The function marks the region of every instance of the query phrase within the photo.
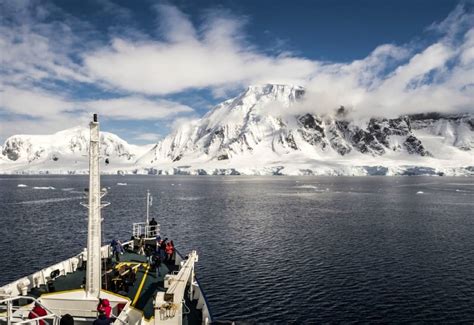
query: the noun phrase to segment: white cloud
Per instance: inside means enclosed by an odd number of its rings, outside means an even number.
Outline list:
[[[217,97],[225,96],[228,91],[252,83],[283,83],[300,84],[307,87],[306,101],[292,110],[326,112],[343,105],[352,107],[356,113],[369,116],[375,114],[393,115],[434,110],[452,112],[470,109],[469,103],[472,99],[472,75],[466,73],[474,55],[472,14],[459,5],[446,20],[431,26],[431,30],[446,30],[439,40],[421,50],[415,50],[412,43],[402,46],[384,44],[378,47],[364,59],[346,63],[335,63],[310,60],[289,54],[276,56],[262,54],[246,43],[241,24],[237,19],[224,15],[211,14],[200,29],[196,28],[188,17],[173,6],[165,5],[156,7],[161,15],[161,29],[166,41],[151,40],[138,42],[125,39],[114,39],[109,47],[86,54],[85,63],[91,75],[121,89],[149,94],[169,94],[197,88],[210,88]]]
[[[84,82],[92,81],[84,72],[80,64],[74,61],[73,56],[78,52],[83,50],[84,44],[82,40],[83,34],[89,33],[90,27],[85,23],[67,15],[51,3],[42,3],[32,0],[18,1],[2,2],[0,10],[0,51],[1,55],[0,82],[16,85],[31,85],[35,82],[46,80],[54,80]],[[67,16],[67,22],[56,19],[56,15],[61,16]]]
[[[121,119],[130,119],[141,120],[148,119],[157,120],[177,115],[181,113],[186,113],[193,112],[193,109],[188,106],[171,101],[161,99],[152,101],[139,97],[124,97],[122,98],[117,98],[84,102],[83,106],[88,108],[91,111],[97,112],[110,118]]]
[[[225,97],[239,88],[255,83],[283,83],[300,84],[307,88],[306,100],[292,109],[292,114],[310,112],[325,113],[343,105],[349,107],[360,116],[384,115],[389,116],[430,111],[456,112],[474,109],[474,20],[473,13],[460,4],[444,21],[431,25],[429,31],[438,33],[438,40],[426,46],[381,44],[365,58],[346,63],[323,62],[283,52],[278,55],[266,54],[247,42],[242,19],[219,11],[208,11],[203,23],[196,27],[187,15],[172,5],[157,5],[153,7],[158,12],[157,29],[148,35],[132,28],[111,27],[120,29],[120,37],[115,33],[99,37],[92,26],[69,15],[51,4],[45,5],[35,0],[20,2],[3,2],[0,14],[10,17],[0,22],[0,48],[1,56],[0,81],[3,85],[0,91],[0,113],[7,114],[26,130],[47,131],[56,123],[63,128],[92,111],[97,112],[114,120],[133,119],[168,119],[171,126],[184,123],[183,114],[187,119],[196,117],[192,108],[182,104],[150,96],[184,92],[188,90],[207,88],[217,97]],[[131,21],[133,13],[107,0],[101,0],[99,5],[108,10],[113,10],[122,20]],[[74,99],[76,87],[85,85],[95,90],[90,98],[81,88],[81,99]],[[14,130],[2,120],[0,124],[0,137]],[[101,92],[112,99],[96,99]],[[159,33],[162,39],[154,38]],[[65,86],[55,86],[56,82]]]
[[[96,112],[109,118],[116,119],[121,119],[142,120],[146,119],[159,120],[180,114],[193,112],[193,109],[188,106],[175,102],[161,99],[151,100],[141,97],[133,96],[87,101],[73,101],[38,89],[32,90],[28,90],[7,86],[0,90],[0,109],[18,115],[23,115],[31,117],[46,117],[56,114],[70,113],[74,111],[81,112]]]
[[[154,8],[158,15],[158,20],[157,20],[159,28],[162,32],[162,36],[167,40],[172,43],[194,42],[197,38],[196,32],[189,18],[185,14],[175,7],[170,5],[164,4],[158,4],[154,6]]]
[[[65,114],[57,114],[59,115],[52,114],[52,115],[44,117],[40,119],[25,119],[24,116],[15,116],[8,118],[8,120],[3,119],[0,123],[0,139],[4,140],[10,136],[20,134],[51,134],[62,130],[80,125],[86,126],[91,116],[80,115],[72,116]]]
[[[123,90],[152,94],[166,94],[180,92],[192,88],[218,87],[231,84],[238,86],[256,82],[279,82],[307,78],[315,68],[315,63],[307,59],[293,57],[288,55],[274,57],[261,54],[246,44],[240,32],[241,25],[237,20],[229,18],[211,17],[200,32],[195,28],[187,17],[176,8],[167,5],[157,7],[161,16],[161,27],[164,31],[166,41],[136,41],[116,38],[112,40],[111,45],[100,50],[87,53],[83,59],[91,75]]]
[[[160,139],[162,138],[162,135],[155,133],[142,133],[135,136],[134,137],[135,140],[151,142],[149,143],[155,143]]]
[[[64,99],[40,90],[26,90],[7,86],[0,90],[1,97],[0,98],[0,108],[11,113],[33,117],[43,117],[58,114],[73,108],[74,104]]]
[[[445,113],[474,112],[474,18],[471,13],[463,11],[461,6],[455,10],[457,20],[452,19],[452,15],[439,24],[448,31],[435,42],[416,52],[411,45],[399,46],[383,45],[374,50],[366,59],[345,64],[321,64],[310,79],[303,82],[307,89],[306,100],[292,109],[292,113],[314,112],[319,113],[326,113],[334,110],[341,105],[352,109],[353,115],[366,118],[376,116],[394,117],[403,114],[410,114],[436,111]],[[466,15],[473,19],[467,20]]]
[[[152,100],[141,97],[132,96],[89,101],[75,101],[38,89],[28,90],[7,86],[0,90],[0,113],[9,113],[12,117],[7,121],[3,119],[0,123],[0,139],[16,133],[49,133],[80,124],[86,125],[90,113],[98,113],[105,118],[115,120],[158,120],[171,118],[186,113],[195,112],[189,107],[176,102],[161,99]]]

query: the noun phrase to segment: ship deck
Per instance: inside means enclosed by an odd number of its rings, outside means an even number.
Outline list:
[[[131,301],[133,307],[141,311],[146,319],[151,319],[154,315],[154,307],[153,303],[156,292],[161,291],[167,291],[164,287],[164,276],[180,269],[172,262],[163,262],[160,266],[160,275],[156,272],[156,268],[148,264],[146,256],[140,255],[133,251],[127,250],[120,257],[120,261],[116,262],[114,257],[112,263],[108,263],[106,270],[103,274],[102,282],[103,289],[120,296],[125,297]],[[81,289],[84,285],[86,274],[85,267],[81,267],[74,272],[55,278],[51,284],[47,286],[43,285],[30,291],[29,296],[39,297],[45,293],[60,292]],[[134,268],[135,280],[126,289],[113,287],[120,281],[120,276],[115,276],[122,265],[125,268],[130,266]],[[186,306],[190,309],[189,313],[184,315],[183,320],[183,324],[202,324],[201,314],[196,307],[196,301],[190,301],[186,298]]]

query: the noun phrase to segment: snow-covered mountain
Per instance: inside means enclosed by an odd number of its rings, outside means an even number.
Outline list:
[[[443,116],[435,114],[399,117],[394,119],[374,118],[364,121],[354,120],[351,113],[343,107],[334,110],[333,114],[318,115],[313,113],[297,114],[291,112],[306,93],[302,87],[283,85],[250,86],[243,94],[218,105],[200,120],[184,125],[158,143],[153,149],[138,160],[137,165],[155,167],[155,172],[176,173],[301,174],[347,174],[352,175],[377,174],[471,174],[474,170],[474,119],[472,115]]]
[[[106,172],[117,172],[163,174],[276,174],[299,175],[305,174],[328,175],[408,175],[417,174],[440,175],[474,175],[474,114],[443,115],[431,114],[361,120],[355,118],[356,114],[342,107],[329,114],[301,113],[301,103],[305,94],[304,88],[297,86],[269,84],[249,87],[245,92],[216,106],[200,119],[184,124],[151,148],[133,146],[112,134],[103,132],[101,140],[103,155],[109,157],[113,163],[103,168]],[[47,136],[15,136],[8,139],[3,146],[0,158],[0,172],[63,171],[87,171],[86,159],[88,130],[84,128],[75,128]]]
[[[31,172],[68,173],[85,172],[88,168],[88,161],[87,156],[89,148],[89,128],[85,126],[83,127],[76,127],[62,131],[49,135],[16,135],[8,138],[5,142],[1,149],[0,156],[0,171],[5,173],[12,172]],[[102,169],[106,171],[113,172],[118,168],[128,167],[134,164],[138,157],[144,154],[149,148],[129,144],[125,141],[112,133],[105,132],[101,132],[100,139],[101,156],[103,157],[103,164]]]

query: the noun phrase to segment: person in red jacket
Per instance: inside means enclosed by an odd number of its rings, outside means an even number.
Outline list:
[[[173,241],[170,241],[170,242],[166,244],[166,248],[165,251],[167,255],[167,261],[172,261],[172,259],[174,251],[174,246]]]
[[[29,313],[28,318],[29,319],[33,319],[48,315],[47,314],[47,312],[43,307],[42,308],[38,302],[35,302],[35,305],[31,312]],[[45,321],[41,320],[38,321],[39,325],[44,325],[46,324]]]
[[[97,307],[97,311],[100,313],[101,312],[103,312],[106,317],[106,318],[110,318],[112,307],[111,309],[110,303],[108,299],[99,299],[99,303]]]

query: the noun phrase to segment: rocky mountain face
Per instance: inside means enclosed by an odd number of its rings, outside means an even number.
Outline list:
[[[431,134],[442,138],[444,143],[451,145],[461,150],[466,151],[474,150],[474,114],[443,115],[436,113],[432,113],[428,114],[411,115],[410,118],[412,122],[412,126],[414,130],[425,130]]]
[[[142,164],[149,165],[171,162],[220,161],[233,159],[260,151],[273,160],[278,157],[285,163],[285,156],[298,152],[310,159],[322,159],[349,156],[358,158],[384,156],[393,152],[414,156],[435,158],[436,154],[427,149],[417,132],[439,136],[446,143],[460,150],[467,151],[474,149],[473,134],[473,117],[467,114],[454,116],[428,115],[406,116],[391,119],[383,118],[373,118],[363,123],[356,123],[345,108],[341,107],[332,114],[320,115],[311,113],[295,115],[291,113],[292,109],[304,95],[304,89],[300,87],[281,85],[251,86],[242,94],[217,106],[200,120],[183,126],[160,142],[147,154],[138,161]]]
[[[357,151],[364,154],[378,155],[382,155],[389,151],[405,151],[411,154],[416,154],[422,156],[430,156],[431,154],[424,147],[422,143],[412,132],[410,121],[410,117],[407,116],[394,119],[370,119],[366,128],[356,126],[345,120],[335,119],[328,117],[320,117],[309,113],[298,118],[301,127],[296,130],[301,136],[303,140],[314,146],[319,146],[322,151],[331,149],[343,156],[353,151]],[[391,142],[391,136],[401,137],[403,142],[395,144]],[[296,143],[293,147],[297,151]]]

